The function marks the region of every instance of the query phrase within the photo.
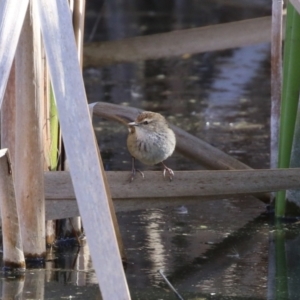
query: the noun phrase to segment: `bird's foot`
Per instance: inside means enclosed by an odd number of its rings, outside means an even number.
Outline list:
[[[138,169],[135,168],[135,159],[132,155],[132,171],[130,179],[130,181],[131,183],[134,179],[137,171],[138,172],[139,172],[144,180],[144,176],[143,172]]]
[[[130,181],[131,183],[134,179],[136,174],[136,172],[140,173],[140,174],[144,180],[144,173],[138,169],[133,168],[132,171],[131,178],[130,176]]]
[[[166,174],[166,172],[167,172],[169,176],[169,180],[172,181],[174,176],[175,176],[174,171],[170,168],[168,168],[162,161],[163,169],[164,167],[163,174],[164,178]]]

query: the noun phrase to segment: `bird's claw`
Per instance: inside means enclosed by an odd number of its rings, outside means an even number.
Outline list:
[[[136,173],[136,172],[140,173],[140,174],[144,180],[144,173],[138,169],[134,169],[136,168],[132,169],[132,173],[130,178],[130,182],[131,182],[134,180]]]
[[[169,175],[169,180],[172,181],[174,176],[175,176],[174,172],[173,170],[169,168],[164,165],[163,176],[165,177],[167,171]]]

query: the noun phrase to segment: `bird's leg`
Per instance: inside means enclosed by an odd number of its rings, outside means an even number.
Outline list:
[[[138,169],[135,168],[135,159],[132,155],[132,172],[130,180],[131,183],[134,179],[137,171],[138,172],[139,172],[144,180],[144,176],[143,172]]]
[[[174,173],[172,169],[167,167],[162,161],[161,164],[162,164],[164,169],[163,170],[163,176],[165,177],[166,172],[168,172],[170,181],[172,181],[175,174]]]

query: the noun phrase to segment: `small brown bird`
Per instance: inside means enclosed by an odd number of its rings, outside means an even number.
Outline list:
[[[127,146],[129,151],[132,156],[132,172],[131,181],[133,180],[137,170],[144,178],[144,174],[139,170],[135,169],[135,158],[147,165],[154,165],[160,163],[163,165],[163,175],[168,172],[170,180],[172,180],[174,175],[174,171],[166,166],[163,161],[167,159],[174,151],[176,143],[175,133],[170,129],[166,119],[161,114],[148,111],[145,111],[138,115],[137,119],[134,122],[128,123],[129,128],[129,132],[127,140]]]

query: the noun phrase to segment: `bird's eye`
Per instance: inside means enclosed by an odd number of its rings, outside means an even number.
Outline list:
[[[143,124],[146,125],[150,123],[148,121],[144,121]]]

